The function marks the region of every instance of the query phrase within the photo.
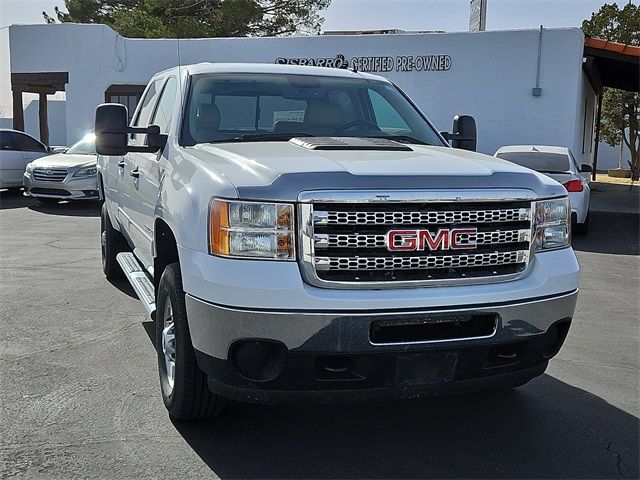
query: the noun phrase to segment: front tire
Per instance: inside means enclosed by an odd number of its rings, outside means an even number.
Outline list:
[[[202,419],[219,415],[224,407],[224,400],[209,390],[206,376],[198,367],[192,343],[187,320],[184,292],[182,288],[182,280],[178,263],[172,263],[165,268],[159,283],[156,304],[156,344],[161,390],[164,403],[172,419],[182,421]]]
[[[128,245],[122,234],[112,226],[105,202],[101,209],[101,254],[103,271],[107,279],[112,280],[122,278],[123,273],[116,259],[117,254],[128,250]]]

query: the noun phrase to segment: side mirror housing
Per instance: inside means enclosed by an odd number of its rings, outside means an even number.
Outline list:
[[[466,115],[456,115],[453,120],[453,134],[451,137],[453,147],[473,151],[477,151],[477,134],[476,121],[472,116]]]
[[[96,138],[95,137],[96,150],[98,154],[110,156],[121,156],[127,153],[128,141],[127,134],[128,127],[127,123],[128,115],[127,108],[123,105],[111,103],[99,105],[96,110],[94,130]]]
[[[114,156],[122,156],[129,152],[137,152],[156,153],[164,148],[167,141],[167,134],[161,134],[159,126],[153,125],[146,127],[131,127],[127,126],[128,118],[127,108],[123,105],[110,103],[97,106],[95,120],[96,152],[101,155]],[[128,145],[128,135],[133,133],[147,134],[147,146]]]
[[[593,167],[591,165],[587,164],[582,164],[580,170],[580,172],[584,173],[588,173],[593,171]]]

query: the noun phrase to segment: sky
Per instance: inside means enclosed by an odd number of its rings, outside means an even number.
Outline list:
[[[322,30],[360,30],[390,28],[406,30],[422,30],[463,31],[468,30],[469,12],[469,0],[332,0],[332,4],[325,13],[325,21]],[[606,0],[488,0],[487,13],[487,30],[537,28],[542,25],[548,28],[578,26],[603,4]],[[41,11],[45,10],[52,15],[54,5],[63,6],[64,0],[0,0],[0,28],[16,23],[43,23]],[[621,5],[627,4],[629,0],[622,0],[615,2]],[[640,0],[632,0],[637,5]]]

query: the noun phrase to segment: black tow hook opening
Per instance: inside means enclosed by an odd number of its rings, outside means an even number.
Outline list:
[[[233,364],[240,375],[249,380],[254,381],[264,382],[273,380],[279,376],[284,368],[287,355],[287,349],[282,343],[270,340],[245,340],[234,343],[230,350],[230,358]]]
[[[485,364],[485,368],[491,368],[502,367],[519,363],[522,357],[526,344],[525,342],[517,342],[508,344],[496,346],[491,348]]]
[[[330,355],[321,355],[315,358],[315,362],[314,375],[315,379],[322,381],[345,381],[362,380],[366,378],[366,373],[368,365],[366,361],[359,361],[352,355],[343,355],[334,354]]]

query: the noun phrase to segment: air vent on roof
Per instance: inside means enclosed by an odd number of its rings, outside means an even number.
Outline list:
[[[413,151],[410,147],[404,144],[391,140],[379,138],[339,137],[302,137],[300,138],[292,138],[290,142],[301,147],[312,150],[373,150],[396,151]]]

